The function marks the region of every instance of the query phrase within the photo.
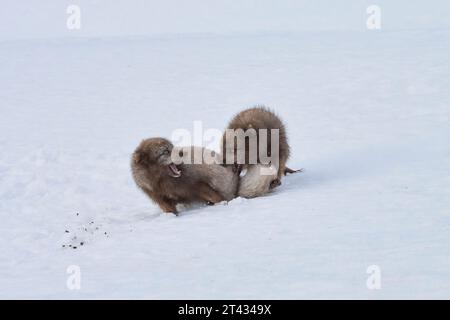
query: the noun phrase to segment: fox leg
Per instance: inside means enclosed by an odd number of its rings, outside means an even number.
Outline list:
[[[218,192],[206,184],[200,184],[199,189],[198,187],[199,197],[205,202],[214,204],[225,200],[223,196]]]

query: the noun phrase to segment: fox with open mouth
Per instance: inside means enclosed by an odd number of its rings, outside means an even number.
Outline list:
[[[172,152],[177,152],[172,143],[168,140],[160,137],[143,140],[132,155],[131,166],[133,177],[138,187],[154,201],[165,212],[171,212],[177,214],[177,204],[187,204],[198,202],[212,204],[224,201],[230,201],[236,196],[239,178],[239,174],[234,172],[231,168],[227,168],[218,164],[213,163],[209,164],[203,161],[199,164],[175,164],[172,156]]]

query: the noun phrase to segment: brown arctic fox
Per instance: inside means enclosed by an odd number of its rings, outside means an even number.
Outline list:
[[[238,195],[243,197],[250,198],[262,195],[266,193],[271,189],[280,185],[282,176],[288,173],[298,172],[285,166],[290,154],[290,149],[284,124],[277,115],[264,106],[257,106],[240,112],[232,119],[227,128],[232,130],[223,134],[222,141],[222,149],[225,165],[233,166],[236,171],[246,170],[246,174],[240,177]],[[274,145],[272,151],[272,129],[278,129],[278,150]],[[243,133],[245,143],[239,145],[236,134],[240,128]],[[267,132],[267,140],[260,145],[261,135],[263,132]],[[260,148],[264,148],[261,153],[267,155],[265,162],[261,160]],[[239,159],[239,152],[246,155]],[[254,153],[253,161],[251,158],[252,149]],[[249,148],[253,137],[253,147]],[[226,157],[230,157],[232,161],[228,161]],[[262,129],[266,129],[266,131],[259,131]],[[270,162],[266,161],[270,158]]]
[[[172,151],[176,152],[171,142],[163,138],[152,138],[142,141],[135,151],[132,156],[131,165],[133,177],[138,187],[152,199],[165,212],[177,213],[176,204],[187,204],[195,202],[214,203],[231,200],[236,196],[239,177],[232,169],[214,163],[208,164],[203,161],[199,164],[175,164],[173,160],[173,155]]]

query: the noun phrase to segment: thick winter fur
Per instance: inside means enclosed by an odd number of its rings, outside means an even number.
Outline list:
[[[171,142],[163,138],[151,138],[142,141],[135,151],[132,156],[131,165],[133,177],[138,187],[152,199],[165,212],[177,213],[176,204],[189,204],[194,202],[213,203],[232,200],[236,195],[239,176],[230,169],[217,164],[185,164],[183,163],[175,165],[172,160],[172,152],[174,148]]]
[[[290,154],[290,149],[284,124],[278,116],[267,108],[263,106],[259,106],[242,111],[235,116],[228,125],[228,129],[241,129],[245,131],[249,129],[256,129],[258,148],[258,155],[257,164],[250,164],[248,156],[249,152],[249,144],[246,140],[245,147],[245,164],[241,165],[237,165],[237,158],[234,159],[234,166],[240,168],[237,170],[243,169],[247,169],[247,174],[240,178],[239,195],[247,198],[259,196],[265,194],[271,189],[281,184],[282,176],[288,173],[292,173],[297,171],[285,167]],[[274,174],[261,174],[261,168],[265,168],[261,162],[259,156],[259,129],[268,129],[268,135],[271,129],[279,129],[279,157],[278,165]],[[222,150],[224,156],[229,150],[227,149],[226,136],[225,132],[222,139]],[[267,141],[267,150],[272,153],[271,138],[269,134]],[[234,144],[234,154],[237,154],[237,144]]]
[[[238,196],[246,198],[252,198],[264,195],[270,191],[270,187],[272,182],[277,179],[277,172],[276,168],[273,168],[273,174],[262,174],[260,169],[268,169],[269,166],[259,164],[249,165],[245,170],[241,176],[240,179],[238,191]]]

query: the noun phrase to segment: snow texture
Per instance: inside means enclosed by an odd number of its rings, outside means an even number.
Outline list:
[[[0,298],[170,298],[191,299],[242,298],[263,299],[340,298],[377,299],[400,298],[450,298],[450,31],[443,29],[430,30],[366,31],[315,31],[218,36],[212,35],[14,40],[0,42],[0,251]],[[238,198],[224,205],[187,207],[179,217],[164,214],[137,189],[130,174],[129,156],[143,137],[168,136],[177,128],[192,130],[194,120],[200,120],[205,128],[223,129],[236,111],[261,103],[273,108],[286,123],[292,151],[289,167],[306,170],[302,173],[288,176],[273,194],[250,200]],[[369,290],[366,285],[369,265],[380,266],[381,290]],[[81,290],[68,290],[68,266],[80,266]]]

